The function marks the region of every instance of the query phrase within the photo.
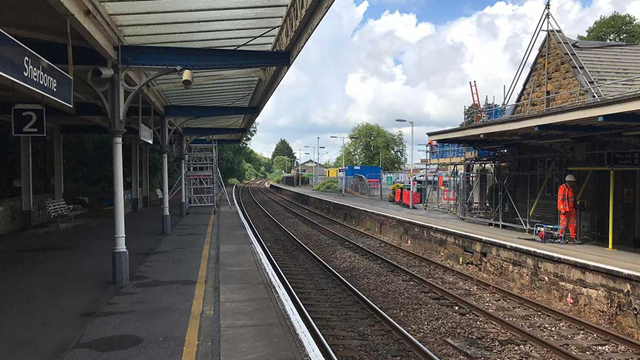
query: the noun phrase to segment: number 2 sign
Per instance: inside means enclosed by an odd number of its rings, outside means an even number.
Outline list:
[[[12,124],[13,122],[12,131],[14,136],[46,136],[46,129],[45,110],[42,106],[29,104],[15,105],[12,110]]]

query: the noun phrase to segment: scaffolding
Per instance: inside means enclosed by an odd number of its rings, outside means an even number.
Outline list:
[[[185,159],[186,171],[185,178],[186,182],[187,206],[216,206],[216,190],[218,174],[217,169],[217,147],[215,142],[201,144],[189,144],[188,151]]]

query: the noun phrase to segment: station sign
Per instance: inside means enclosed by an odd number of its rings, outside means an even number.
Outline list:
[[[73,79],[66,73],[58,68],[2,30],[0,30],[0,69],[0,75],[25,86],[35,91],[68,107],[73,107]]]
[[[12,108],[12,134],[15,136],[46,136],[46,127],[45,108],[39,105],[24,104],[22,105],[17,105]]]
[[[614,152],[612,162],[613,166],[640,166],[640,152]]]
[[[152,129],[148,127],[143,124],[140,124],[139,135],[141,140],[150,144],[153,144],[153,133]]]

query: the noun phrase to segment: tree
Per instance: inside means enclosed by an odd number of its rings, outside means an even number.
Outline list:
[[[241,182],[246,180],[250,180],[259,177],[265,177],[264,166],[260,155],[259,155],[249,148],[249,144],[252,138],[255,134],[257,130],[257,126],[255,123],[249,130],[242,140],[240,144],[224,145],[219,145],[219,167],[222,175],[225,180],[235,179]]]
[[[283,156],[278,156],[273,159],[272,166],[272,170],[275,171],[279,171],[286,172],[287,168],[287,163],[289,160],[287,157]]]
[[[382,166],[385,171],[397,171],[402,169],[405,163],[406,153],[406,146],[401,132],[393,133],[384,129],[377,124],[363,123],[353,128],[349,135],[352,139],[336,158],[336,163],[341,166],[342,162],[342,153],[344,152],[346,166],[355,164],[359,165],[376,166],[380,166],[380,159],[382,156]]]
[[[578,39],[582,40],[616,42],[623,42],[629,44],[640,44],[640,23],[637,18],[629,14],[622,14],[615,12],[608,16],[601,16],[592,26],[587,29],[587,36],[578,35]]]
[[[278,156],[283,156],[287,158],[296,158],[294,153],[293,150],[288,142],[284,139],[279,139],[281,140],[277,143],[271,156],[271,160],[273,160]]]

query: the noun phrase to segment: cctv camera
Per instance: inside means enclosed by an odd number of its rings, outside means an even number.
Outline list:
[[[193,84],[193,72],[190,70],[184,70],[182,74],[182,85],[183,85],[185,89],[191,87]]]
[[[114,72],[112,68],[106,67],[96,67],[91,70],[91,76],[96,79],[107,79],[111,78],[114,74]]]

